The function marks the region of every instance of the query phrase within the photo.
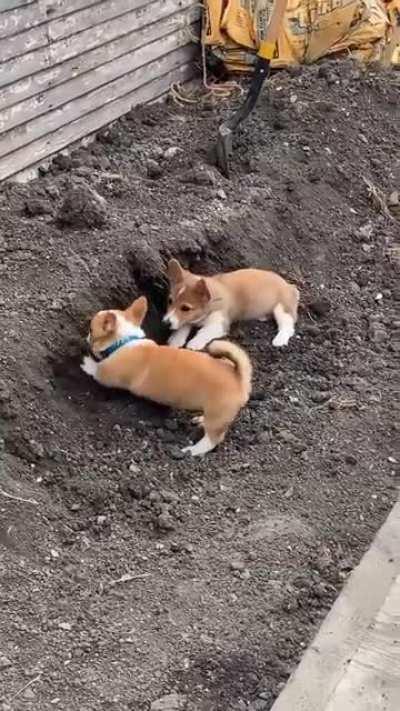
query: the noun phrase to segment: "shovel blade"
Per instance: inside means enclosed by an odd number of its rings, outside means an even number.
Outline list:
[[[218,134],[216,148],[217,164],[222,174],[227,178],[229,178],[229,163],[232,156],[233,148],[232,142],[233,136],[232,130],[225,124],[221,124],[218,130]]]

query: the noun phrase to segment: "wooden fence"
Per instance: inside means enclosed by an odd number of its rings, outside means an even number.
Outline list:
[[[38,165],[50,156],[85,137],[127,112],[132,106],[155,99],[165,93],[173,82],[182,82],[191,77],[194,57],[198,50],[191,38],[198,27],[199,7],[195,0],[0,0],[0,181]]]

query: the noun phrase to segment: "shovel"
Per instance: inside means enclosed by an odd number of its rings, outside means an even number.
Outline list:
[[[257,56],[253,75],[246,99],[233,116],[219,127],[216,149],[217,157],[217,164],[220,170],[225,177],[229,178],[229,163],[232,153],[232,147],[233,133],[240,123],[248,116],[255,106],[265,79],[269,76],[270,70],[270,64],[274,54],[277,40],[280,32],[287,4],[287,0],[275,0],[271,16],[264,39],[261,42]]]

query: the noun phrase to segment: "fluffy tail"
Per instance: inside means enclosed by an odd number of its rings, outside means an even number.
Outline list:
[[[214,357],[219,358],[225,358],[232,362],[234,366],[237,375],[242,387],[244,402],[247,402],[251,392],[252,368],[251,362],[246,352],[238,346],[228,341],[218,340],[211,343],[208,348],[208,352]]]

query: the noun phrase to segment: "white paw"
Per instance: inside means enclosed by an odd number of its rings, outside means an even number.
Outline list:
[[[184,346],[187,338],[187,335],[183,333],[183,334],[178,330],[173,333],[170,337],[168,341],[168,345],[175,347],[180,348]]]
[[[205,348],[208,342],[203,339],[205,338],[201,338],[195,337],[189,341],[187,345],[188,349],[197,351],[201,350]]]
[[[192,445],[194,446],[189,446],[182,449],[182,453],[189,454],[192,456],[202,456],[206,453],[197,451],[196,449],[196,445]]]
[[[198,416],[194,416],[191,420],[192,424],[201,425],[205,424],[204,423],[204,415],[196,415]]]
[[[216,444],[212,442],[207,434],[205,434],[202,439],[201,439],[194,445],[183,448],[182,451],[184,453],[189,453],[193,456],[202,456],[206,454],[210,451],[215,448]]]
[[[293,334],[282,333],[278,333],[274,338],[271,344],[275,347],[280,347],[287,346],[290,339],[290,338]]]
[[[91,357],[89,356],[85,356],[81,365],[81,369],[88,375],[92,377],[95,377],[97,370],[98,365],[95,360]]]

